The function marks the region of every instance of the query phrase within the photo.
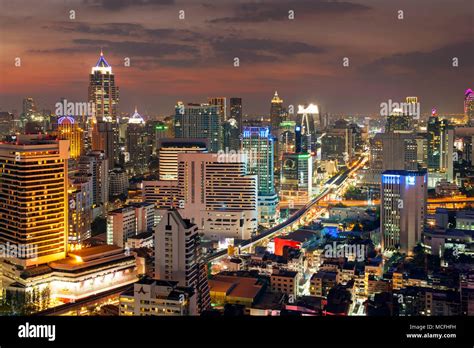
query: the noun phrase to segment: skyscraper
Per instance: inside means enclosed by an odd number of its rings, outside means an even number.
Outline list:
[[[69,142],[65,140],[57,140],[35,136],[20,136],[16,143],[0,143],[0,242],[9,243],[19,246],[36,248],[37,255],[20,257],[14,262],[24,267],[45,263],[64,258],[66,254],[68,224],[67,163]]]
[[[407,254],[411,254],[416,244],[420,241],[424,226],[426,215],[427,185],[427,174],[425,170],[419,171],[389,170],[382,173],[381,188],[381,226],[382,246],[383,250],[400,248],[400,251]]]
[[[319,110],[317,105],[313,104],[307,105],[299,105],[297,115],[297,125],[301,127],[301,135],[302,147],[303,151],[307,151],[311,152],[316,150],[316,122],[319,118]]]
[[[69,150],[71,159],[76,159],[81,156],[84,152],[84,132],[83,130],[72,116],[63,116],[58,118],[58,139],[69,140],[70,146]]]
[[[114,123],[101,121],[93,124],[92,137],[92,151],[98,151],[103,152],[106,159],[108,163],[108,168],[112,169],[115,165],[117,157],[115,154],[117,150],[116,145],[116,136],[115,132]]]
[[[465,91],[464,100],[464,109],[465,119],[466,123],[470,123],[468,124],[472,126],[474,125],[474,93],[472,89],[468,89]]]
[[[280,124],[284,120],[284,116],[283,101],[278,95],[278,91],[275,91],[274,95],[271,101],[270,112],[270,121],[272,134],[276,135]]]
[[[238,128],[239,128],[239,134],[241,134],[243,125],[242,103],[242,98],[241,98],[234,97],[230,98],[230,118],[232,118],[236,120]]]
[[[227,120],[227,101],[226,97],[210,97],[212,98],[208,98],[208,104],[211,105],[218,106],[218,109],[220,117],[220,124],[221,124]]]
[[[135,112],[129,120],[126,133],[126,147],[130,157],[130,165],[134,174],[143,174],[148,172],[148,165],[151,154],[151,149],[148,145],[148,136],[145,130],[145,122],[135,107]]]
[[[311,154],[307,153],[284,153],[283,155],[280,185],[281,188],[279,192],[280,196],[280,199],[285,201],[290,205],[303,205],[307,203],[311,197],[312,191],[313,161]]]
[[[101,128],[97,131],[102,134],[105,128],[109,128],[109,126],[99,126],[103,123],[110,123],[113,136],[111,149],[107,145],[106,149],[97,147],[98,142],[94,148],[94,140],[92,150],[104,150],[109,158],[109,164],[113,167],[114,161],[118,161],[118,125],[117,121],[119,97],[119,89],[115,84],[115,77],[112,71],[112,68],[105,59],[102,50],[99,59],[95,66],[91,70],[88,93],[89,97],[89,101],[92,105],[94,112],[93,118],[95,122],[94,127]],[[103,140],[100,143],[108,142]]]
[[[449,124],[448,120],[440,120],[435,114],[428,119],[427,134],[427,155],[429,178],[428,186],[431,188],[436,186],[436,182],[442,179],[445,179],[451,182],[453,179],[453,160],[454,138],[454,129]]]
[[[228,120],[224,122],[222,129],[223,129],[223,148],[226,152],[231,150],[238,151],[240,148],[240,131],[237,120],[233,118],[229,118]]]
[[[275,222],[277,217],[277,210],[278,198],[275,192],[274,173],[274,140],[268,127],[243,127],[242,150],[246,153],[250,154],[248,166],[248,173],[257,175],[258,179],[259,211],[260,221],[266,224]]]
[[[109,181],[108,177],[109,173],[108,161],[104,153],[100,151],[93,151],[84,156],[82,156],[79,161],[79,175],[92,175],[93,197],[93,208],[98,208],[97,211],[101,214],[105,214],[109,196]]]
[[[155,229],[155,278],[162,280],[169,280],[176,281],[182,286],[192,287],[198,294],[197,305],[199,313],[209,308],[210,302],[209,286],[202,258],[199,235],[197,226],[186,219],[183,219],[177,210],[171,209],[166,211],[161,220]]]
[[[203,138],[209,140],[209,150],[212,152],[217,152],[221,147],[221,141],[222,135],[221,130],[219,106],[210,105],[208,104],[189,104],[185,105],[179,101],[175,108],[175,117],[174,121],[175,135],[176,138]]]

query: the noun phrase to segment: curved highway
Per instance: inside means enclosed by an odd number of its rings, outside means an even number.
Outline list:
[[[284,232],[282,231],[290,226],[295,222],[306,215],[320,200],[324,198],[336,188],[339,188],[346,180],[351,173],[359,169],[365,162],[365,157],[361,157],[357,161],[351,168],[347,169],[342,173],[336,175],[331,178],[325,183],[323,191],[317,196],[283,222],[255,236],[236,245],[238,247],[242,250],[246,249],[266,238],[270,238],[279,233]],[[206,260],[206,262],[212,262],[227,256],[227,249],[224,249],[209,256]]]

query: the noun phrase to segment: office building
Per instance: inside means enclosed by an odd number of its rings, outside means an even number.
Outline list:
[[[230,118],[232,118],[236,120],[237,125],[239,129],[239,135],[241,134],[243,125],[243,115],[242,102],[242,98],[233,97],[231,98],[230,99]]]
[[[197,312],[200,313],[204,310],[208,309],[210,305],[210,300],[209,287],[201,253],[200,241],[197,226],[186,219],[182,218],[176,209],[170,209],[165,212],[160,222],[155,228],[155,278],[168,281],[176,281],[181,286],[192,287],[196,293],[197,297]]]
[[[112,68],[106,60],[102,51],[96,65],[92,67],[89,82],[88,94],[89,103],[91,103],[94,114],[92,118],[94,123],[94,133],[92,141],[92,150],[97,150],[104,151],[109,161],[109,167],[113,168],[115,162],[118,162],[119,145],[118,126],[118,119],[119,89],[115,83],[115,76],[112,71]]]
[[[136,175],[140,175],[148,172],[148,165],[151,154],[151,149],[149,145],[148,135],[145,130],[145,122],[135,107],[135,113],[129,119],[126,134],[126,146],[129,156],[129,161],[127,164],[131,169],[132,174]]]
[[[297,124],[300,128],[301,144],[303,152],[311,152],[316,150],[316,130],[317,120],[319,120],[319,109],[317,105],[313,104],[307,105],[299,105],[297,113]]]
[[[33,249],[35,255],[21,255],[12,262],[22,267],[26,267],[60,259],[66,257],[66,249],[68,228],[67,189],[67,179],[68,141],[43,138],[39,135],[35,136],[20,135],[16,142],[0,144],[0,242],[13,244],[18,246]]]
[[[242,151],[251,155],[248,158],[248,174],[257,175],[258,181],[259,213],[259,219],[262,224],[270,224],[276,221],[278,214],[278,197],[275,191],[274,174],[274,139],[268,127],[244,127],[242,139]]]
[[[240,151],[240,131],[237,120],[233,118],[230,118],[226,121],[225,121],[222,128],[223,132],[223,150],[227,152],[232,151],[230,150],[236,151]]]
[[[321,152],[321,159],[324,161],[337,161],[341,165],[351,161],[353,157],[355,144],[354,142],[353,131],[344,120],[337,120],[334,126],[326,130],[326,134],[322,137]]]
[[[465,91],[464,98],[464,112],[465,122],[471,126],[473,126],[474,124],[474,93],[472,89],[468,89]]]
[[[182,200],[180,205],[181,215],[197,225],[198,229],[213,239],[231,238],[240,239],[249,239],[257,230],[257,176],[247,174],[246,155],[242,154],[231,155],[227,154],[183,153],[178,155],[179,167],[178,181],[181,186]]]
[[[421,241],[421,234],[423,230],[426,216],[427,184],[427,175],[426,171],[416,171],[390,170],[382,173],[381,190],[381,224],[382,246],[383,250],[392,249],[392,250],[399,249],[402,253],[411,254],[417,243]]]
[[[310,199],[312,194],[313,160],[311,154],[307,153],[283,153],[279,196],[282,203],[285,202],[290,206],[306,204]]]
[[[115,168],[109,172],[109,197],[114,198],[120,196],[127,196],[128,194],[129,183],[128,178],[126,171],[120,168]]]
[[[429,118],[427,128],[427,155],[429,178],[428,184],[429,188],[434,188],[439,180],[445,179],[451,183],[453,180],[453,161],[454,139],[454,129],[449,124],[447,120],[440,120],[435,114]]]
[[[70,186],[68,192],[68,217],[69,221],[68,236],[68,243],[76,245],[91,237],[92,210],[93,204],[93,183],[92,174],[84,174],[70,178]]]
[[[207,152],[208,144],[207,139],[180,139],[166,138],[164,139],[160,139],[158,144],[159,166],[159,176],[160,180],[177,180],[178,174],[178,153],[200,153]]]
[[[175,137],[178,138],[192,139],[201,138],[208,140],[209,147],[209,151],[216,152],[221,148],[222,142],[222,136],[220,118],[220,107],[218,106],[206,104],[189,104],[185,105],[179,101],[175,108],[176,111],[174,121]]]
[[[57,128],[58,138],[64,140],[69,140],[70,146],[69,150],[71,159],[76,159],[84,154],[84,131],[72,116],[63,116],[58,118],[57,124]]]
[[[119,316],[180,316],[197,315],[196,295],[193,288],[178,286],[178,281],[152,279],[147,277],[140,280],[134,284],[133,288],[121,294],[119,298],[120,307],[119,312]]]
[[[270,110],[270,120],[271,130],[272,134],[276,136],[280,123],[286,120],[284,107],[283,106],[283,100],[278,96],[278,92],[276,90],[271,101]]]
[[[128,239],[129,238],[135,236],[140,233],[150,231],[154,225],[154,220],[155,208],[153,204],[144,202],[146,203],[133,203],[112,211],[107,215],[107,244],[111,245],[112,244],[124,248]]]
[[[91,151],[85,156],[80,157],[79,162],[79,175],[92,175],[93,195],[93,208],[98,208],[101,214],[105,214],[109,196],[109,170],[107,158],[103,152],[99,151]]]

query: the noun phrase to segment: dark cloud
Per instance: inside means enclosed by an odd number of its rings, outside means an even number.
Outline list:
[[[157,5],[172,5],[175,3],[174,0],[85,0],[83,3],[95,6],[99,6],[106,10],[115,11],[124,9],[133,6]]]
[[[369,64],[364,65],[360,70],[361,73],[368,76],[373,76],[377,74],[397,75],[397,70],[402,75],[414,74],[428,76],[444,71],[455,69],[459,69],[466,73],[471,72],[472,77],[474,74],[474,67],[471,63],[474,59],[474,50],[470,48],[474,47],[474,40],[469,41],[449,44],[429,52],[411,52],[386,56],[378,59]],[[454,57],[458,58],[459,63],[459,67],[455,68],[451,65]]]
[[[297,0],[289,1],[285,0],[281,1],[252,3],[242,3],[233,7],[234,15],[226,17],[217,18],[207,21],[211,23],[253,23],[283,20],[288,20],[289,11],[293,10],[296,16],[312,14],[316,15],[341,14],[350,12],[365,11],[371,8],[364,5],[341,1],[337,2],[322,0]]]
[[[249,39],[234,37],[225,37],[211,40],[211,46],[217,57],[227,61],[236,57],[242,60],[253,62],[275,62],[294,55],[307,53],[308,54],[319,54],[325,52],[325,49],[300,42],[284,41],[269,39]]]
[[[118,23],[91,24],[83,22],[72,22],[56,22],[50,25],[44,26],[44,28],[64,32],[73,32],[85,34],[131,37],[136,37],[160,40],[177,40],[190,41],[195,40],[199,37],[198,33],[183,29],[175,29],[163,28],[149,29],[140,24],[122,22]]]

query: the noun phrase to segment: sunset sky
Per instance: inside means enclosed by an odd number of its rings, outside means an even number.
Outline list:
[[[41,108],[52,109],[61,96],[73,101],[87,101],[87,90],[90,68],[96,63],[101,48],[113,68],[120,91],[120,112],[132,112],[135,104],[142,114],[172,114],[175,101],[204,102],[210,96],[243,97],[244,114],[268,114],[271,95],[276,89],[287,104],[318,103],[325,112],[378,114],[381,102],[389,100],[400,101],[410,94],[420,98],[422,114],[436,107],[440,113],[462,113],[463,93],[468,88],[474,88],[474,0],[350,0],[344,1],[302,0],[162,0],[136,1],[126,0],[44,1],[0,0],[0,111],[20,110],[23,97],[33,96]],[[349,57],[350,67],[342,67],[343,57]],[[452,67],[452,57],[459,58],[459,68]],[[404,10],[404,20],[397,19],[397,10]],[[288,10],[294,10],[295,20],[288,20]],[[130,57],[131,67],[124,67],[125,57]],[[180,9],[185,11],[185,20],[178,19]],[[21,67],[14,66],[16,56],[21,58]],[[234,67],[234,57],[240,58],[240,67]],[[77,14],[74,20],[69,19],[71,9]]]

